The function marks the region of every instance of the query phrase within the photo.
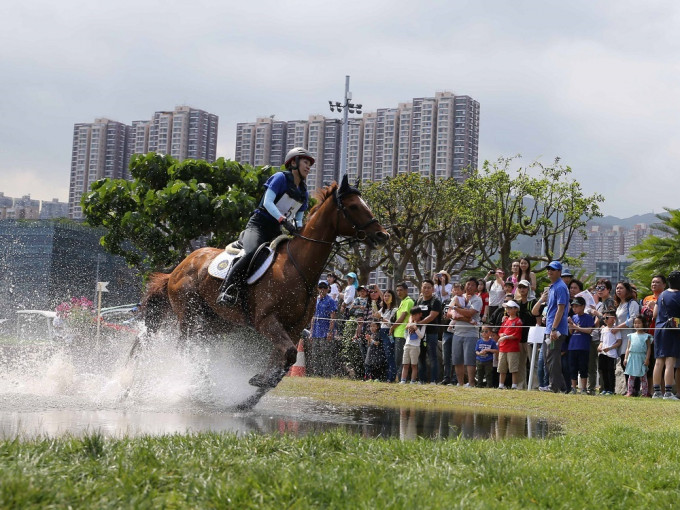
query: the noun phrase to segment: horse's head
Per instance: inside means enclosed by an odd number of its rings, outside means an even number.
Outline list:
[[[361,197],[361,193],[357,187],[349,185],[347,175],[344,175],[340,185],[337,189],[335,195],[335,201],[341,214],[338,226],[338,234],[343,236],[354,237],[374,248],[386,244],[390,236],[374,216],[367,204]]]

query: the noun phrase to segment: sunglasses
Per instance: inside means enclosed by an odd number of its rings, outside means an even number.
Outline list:
[[[597,291],[601,291],[606,289],[606,287],[604,286],[596,286],[595,289]]]

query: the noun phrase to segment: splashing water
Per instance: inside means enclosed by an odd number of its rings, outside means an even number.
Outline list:
[[[112,337],[97,347],[94,338],[68,344],[61,342],[31,342],[0,346],[0,388],[0,408],[33,410],[61,408],[67,407],[76,410],[97,409],[119,409],[156,412],[207,412],[234,408],[255,395],[259,389],[247,384],[251,377],[265,369],[272,347],[267,341],[251,331],[245,330],[199,342],[191,342],[178,349],[177,338],[168,333],[146,338],[134,357],[128,356],[134,339]]]

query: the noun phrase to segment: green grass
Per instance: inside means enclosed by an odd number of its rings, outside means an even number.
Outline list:
[[[245,438],[209,433],[192,436],[177,435],[151,438],[105,440],[95,435],[79,439],[7,441],[0,444],[0,506],[6,508],[78,507],[83,508],[327,508],[432,508],[509,507],[598,508],[645,506],[658,508],[676,506],[680,488],[677,474],[679,433],[670,431],[647,436],[634,429],[617,427],[605,432],[540,441],[514,439],[503,441],[428,441],[368,440],[342,433],[329,433],[297,439],[289,436],[249,436]]]
[[[539,415],[561,422],[566,434],[546,440],[511,439],[500,441],[483,440],[403,441],[396,439],[366,439],[340,431],[304,437],[251,435],[240,439],[230,434],[205,433],[193,435],[107,439],[96,433],[80,438],[13,440],[0,441],[0,508],[414,508],[585,508],[676,507],[680,492],[680,448],[680,403],[655,400],[557,395],[532,392],[465,389],[425,386],[421,387],[360,383],[354,381],[286,378],[274,394],[305,396],[335,403],[400,405]]]

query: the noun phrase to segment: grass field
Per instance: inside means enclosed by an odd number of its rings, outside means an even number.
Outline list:
[[[387,385],[338,380],[286,379],[274,392],[281,396],[302,396],[338,403],[410,406],[530,414],[560,421],[566,434],[547,440],[514,439],[501,441],[478,440],[414,441],[368,439],[337,432],[299,438],[288,436],[249,436],[245,438],[210,433],[129,439],[105,439],[97,433],[81,438],[0,441],[0,508],[78,507],[83,508],[495,508],[583,508],[676,507],[680,493],[680,403],[658,400],[556,395],[533,392],[463,389],[444,387]]]

